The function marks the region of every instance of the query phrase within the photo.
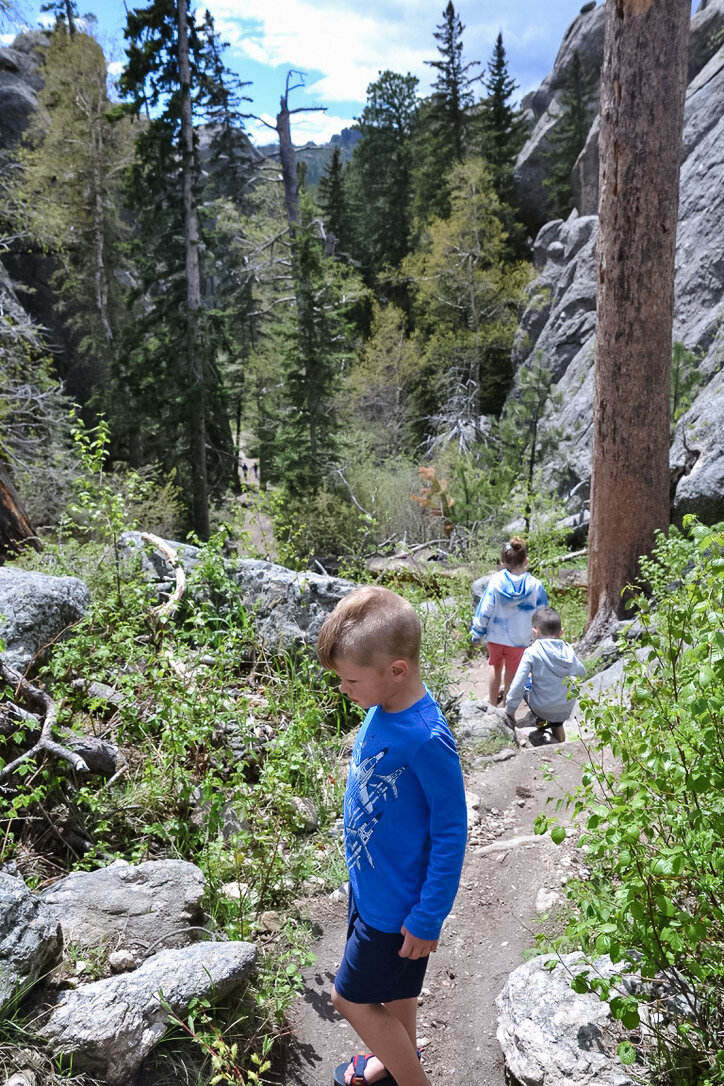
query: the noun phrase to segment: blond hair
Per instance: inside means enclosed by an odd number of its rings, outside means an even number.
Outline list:
[[[501,552],[501,562],[510,570],[523,566],[528,558],[527,546],[521,537],[515,536],[503,545]]]
[[[414,663],[419,661],[421,630],[419,619],[412,605],[394,592],[378,586],[365,586],[354,590],[344,597],[325,620],[318,635],[317,654],[322,666],[329,669],[334,667],[334,662],[344,659],[360,666],[372,666],[398,659],[405,659]]]

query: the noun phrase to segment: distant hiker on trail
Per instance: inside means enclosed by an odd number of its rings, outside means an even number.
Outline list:
[[[490,670],[489,677],[489,702],[495,706],[501,699],[501,682],[504,678],[503,696],[507,693],[525,649],[530,644],[532,628],[530,622],[535,609],[548,604],[547,594],[541,582],[527,571],[528,559],[526,544],[520,537],[514,537],[502,546],[501,561],[504,568],[492,576],[476,609],[470,634],[474,644],[487,640]]]
[[[532,620],[533,644],[525,650],[507,695],[505,707],[506,714],[514,721],[515,711],[523,698],[535,716],[537,727],[543,731],[550,726],[554,739],[564,743],[566,736],[563,724],[573,710],[574,700],[569,694],[565,679],[574,676],[584,677],[587,671],[570,646],[561,636],[561,621],[559,613],[551,607],[540,607],[533,613]]]
[[[258,480],[258,463],[255,461],[252,466],[255,480]]]
[[[244,462],[246,461],[242,462],[242,470],[244,478],[245,483],[246,483],[248,475],[248,466],[246,462]]]
[[[441,927],[452,906],[457,890],[466,846],[467,820],[462,772],[455,742],[439,707],[422,681],[419,663],[421,627],[412,604],[388,589],[366,585],[347,594],[323,623],[316,645],[320,663],[340,677],[340,691],[368,711],[356,738],[344,797],[344,839],[349,878],[349,914],[346,946],[332,989],[333,1006],[357,1031],[369,1051],[356,1054],[336,1068],[333,1081],[339,1086],[379,1083],[383,1086],[431,1086],[420,1062],[416,1034],[418,1000],[430,954],[436,950]]]

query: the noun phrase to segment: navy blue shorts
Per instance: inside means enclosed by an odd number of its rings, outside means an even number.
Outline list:
[[[349,1002],[361,1004],[384,1003],[418,996],[421,991],[430,955],[416,959],[401,958],[398,953],[404,941],[403,934],[382,932],[366,924],[359,915],[350,886],[349,899],[349,915],[347,941],[342,961],[334,981],[335,990]]]

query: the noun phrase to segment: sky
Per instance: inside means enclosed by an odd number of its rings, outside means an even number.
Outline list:
[[[289,69],[302,70],[304,86],[290,94],[290,108],[325,106],[326,112],[297,113],[291,120],[294,144],[325,141],[353,123],[364,107],[367,87],[385,69],[418,77],[420,93],[427,94],[434,72],[424,61],[438,57],[434,31],[441,22],[446,0],[209,0],[206,4],[224,41],[230,43],[225,55],[227,66],[252,84],[246,91],[253,100],[248,109],[272,124]],[[583,0],[459,0],[455,8],[463,23],[464,60],[488,64],[498,32],[502,32],[510,75],[517,81],[519,97],[536,88],[551,69],[566,30],[580,10]],[[112,73],[119,73],[124,60],[125,0],[77,0],[80,13],[91,12],[97,17],[96,35],[106,51]],[[20,10],[29,24],[38,25],[42,0],[19,0]],[[249,121],[246,128],[256,142],[267,142],[274,134],[257,122]],[[143,3],[129,1],[129,7],[144,7]],[[4,42],[12,40],[12,33],[1,35]]]

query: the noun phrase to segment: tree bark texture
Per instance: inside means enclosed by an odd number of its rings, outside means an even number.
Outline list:
[[[184,203],[187,297],[187,337],[189,392],[189,440],[193,490],[192,503],[195,533],[203,540],[208,540],[210,532],[208,498],[205,393],[205,368],[201,349],[199,323],[201,304],[201,291],[199,257],[199,232],[198,213],[193,188],[193,170],[194,158],[189,50],[188,39],[187,0],[178,0],[178,49],[181,104],[183,170],[183,199]]]
[[[689,0],[607,0],[601,94],[600,173],[597,313],[589,579],[589,621],[600,627],[625,613],[622,588],[638,579],[638,557],[651,551],[657,529],[666,529],[669,521],[669,395],[672,340],[674,264],[690,9]]]
[[[290,131],[290,112],[288,106],[288,79],[287,89],[280,101],[280,110],[276,118],[276,128],[279,139],[279,150],[285,198],[285,205],[288,223],[292,228],[299,223],[299,200],[295,154]]]
[[[42,551],[42,546],[33,529],[22,506],[20,499],[14,487],[7,467],[0,462],[0,565],[5,555],[19,544],[27,542],[37,551]]]

